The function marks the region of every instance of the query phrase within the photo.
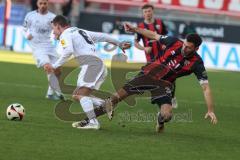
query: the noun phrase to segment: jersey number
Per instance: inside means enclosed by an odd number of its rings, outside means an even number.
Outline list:
[[[94,44],[91,39],[90,39],[86,33],[87,32],[81,31],[83,30],[79,30],[79,34],[83,37],[88,44]]]

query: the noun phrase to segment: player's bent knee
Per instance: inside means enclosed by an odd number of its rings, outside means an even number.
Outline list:
[[[172,118],[172,113],[167,113],[169,114],[166,114],[162,117],[164,117],[164,121],[166,122],[169,122]]]
[[[59,68],[57,68],[54,72],[56,76],[60,76],[61,74],[61,69]]]
[[[72,95],[72,98],[77,101],[79,101],[81,98],[81,96],[79,95]]]

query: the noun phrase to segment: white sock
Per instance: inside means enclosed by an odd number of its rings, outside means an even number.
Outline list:
[[[54,93],[53,89],[49,86],[48,88],[47,95],[53,95]]]
[[[92,103],[93,101],[94,106],[101,106],[104,102],[104,100],[96,97],[91,97]]]
[[[61,90],[59,84],[59,82],[55,74],[53,73],[47,75],[49,83],[49,84],[53,90],[58,96],[61,95]]]
[[[90,120],[90,123],[95,124],[99,124],[98,120],[95,118],[94,118]]]
[[[82,107],[84,112],[85,112],[87,116],[90,120],[90,123],[97,124],[99,124],[98,119],[97,121],[96,116],[94,110],[93,103],[90,97],[84,96],[86,97],[82,97],[80,100],[80,103]]]

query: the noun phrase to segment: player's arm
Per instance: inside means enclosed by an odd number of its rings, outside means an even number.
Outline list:
[[[146,51],[144,52],[146,53],[150,53],[152,49],[152,47],[145,47],[143,46],[139,43],[142,36],[139,34],[135,33],[134,46],[140,50]]]
[[[214,106],[213,99],[210,86],[209,85],[208,80],[207,73],[203,64],[203,62],[201,62],[201,63],[197,65],[194,71],[194,73],[199,81],[200,85],[201,85],[204,97],[207,107],[207,113],[205,114],[205,118],[210,118],[212,123],[215,124],[217,123],[217,119],[214,112]]]
[[[205,100],[208,110],[208,111],[205,115],[205,119],[209,118],[208,117],[210,118],[212,123],[215,124],[217,123],[217,119],[214,112],[214,105],[212,96],[211,91],[211,89],[208,83],[203,84],[201,85],[202,87]]]
[[[101,42],[107,42],[120,47],[120,48],[124,50],[125,49],[127,49],[131,47],[131,46],[130,42],[126,42],[126,41],[121,42],[114,38],[108,34],[104,33],[96,32],[87,31],[87,32],[91,37],[94,43]]]
[[[27,14],[24,20],[23,25],[23,34],[26,39],[31,40],[33,37],[29,29],[31,25],[31,22],[28,14]]]
[[[145,37],[150,38],[148,39],[159,40],[161,36],[162,35],[160,35],[155,32],[148,30],[143,29],[141,28],[135,27],[127,23],[124,24],[125,30],[127,32],[131,32],[140,34],[144,36]]]
[[[64,35],[60,40],[59,45],[60,49],[59,49],[61,53],[59,54],[61,55],[57,61],[51,66],[55,69],[61,66],[68,61],[74,51],[73,48],[72,40],[70,36],[71,35]]]

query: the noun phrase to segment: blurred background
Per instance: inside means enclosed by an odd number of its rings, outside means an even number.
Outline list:
[[[203,45],[199,48],[199,53],[203,59],[207,67],[215,69],[240,71],[240,39],[238,35],[240,35],[240,31],[239,27],[240,23],[240,0],[152,0],[68,0],[49,0],[50,4],[50,10],[56,14],[62,14],[70,18],[73,25],[88,30],[110,33],[114,36],[121,40],[129,40],[133,42],[134,36],[130,34],[125,34],[122,28],[122,23],[127,22],[137,25],[138,22],[143,21],[141,6],[147,3],[153,4],[155,8],[155,18],[159,18],[162,19],[168,30],[168,35],[175,36],[182,38],[187,34],[188,30],[194,30],[203,37],[204,41]],[[9,17],[5,42],[4,45],[4,9],[7,0],[0,0],[0,44],[3,46],[8,46],[12,50],[25,53],[32,52],[22,34],[21,27],[24,18],[27,12],[36,9],[36,0],[11,0],[11,11]],[[139,50],[133,47],[127,52],[129,58],[129,62],[145,62],[145,55]],[[107,60],[111,59],[112,54],[120,52],[119,50],[112,51],[107,49],[106,44],[98,44],[97,48],[100,53],[100,57]]]

